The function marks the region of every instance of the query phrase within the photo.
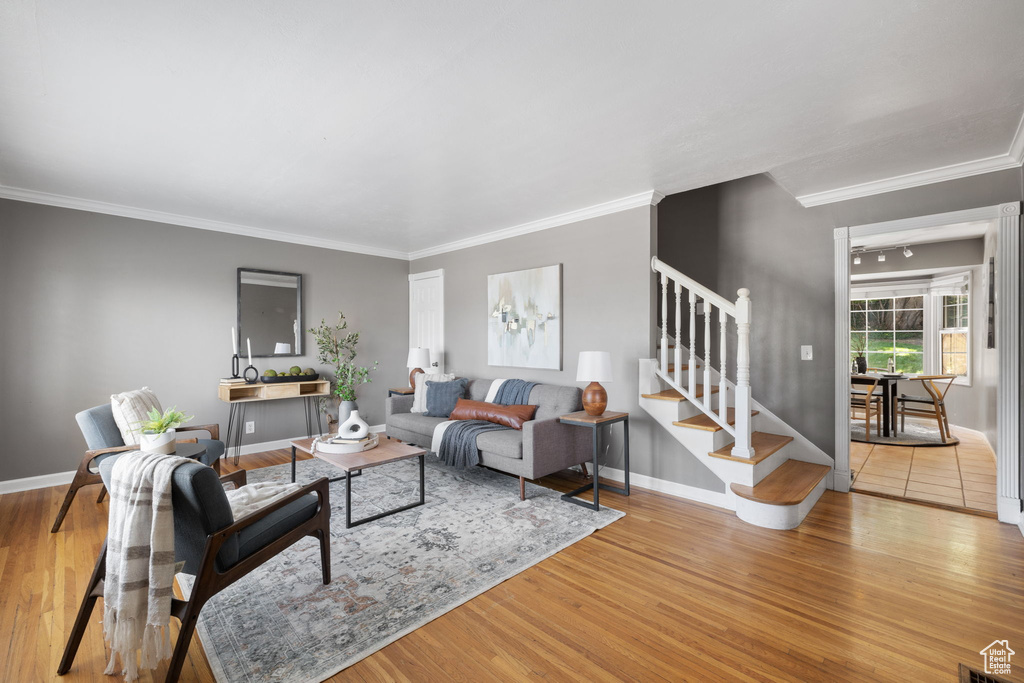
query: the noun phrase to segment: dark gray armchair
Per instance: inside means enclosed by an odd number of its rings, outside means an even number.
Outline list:
[[[172,476],[172,497],[176,561],[184,561],[184,572],[196,575],[189,601],[172,598],[171,613],[182,623],[164,681],[177,681],[202,607],[212,596],[306,536],[317,538],[320,545],[323,584],[330,584],[330,512],[328,479],[321,478],[269,506],[239,519],[233,519],[223,484],[245,485],[246,472],[241,470],[219,478],[212,468],[199,463],[187,463],[176,468]],[[61,676],[70,670],[97,599],[103,596],[107,547],[105,541],[95,566],[57,672]],[[109,484],[114,463],[119,455],[106,459],[100,466],[100,474],[105,484]]]
[[[76,418],[88,448],[77,470],[50,532],[57,533],[78,490],[84,486],[103,483],[96,469],[106,459],[117,453],[138,449],[138,446],[126,446],[113,416],[111,405],[105,404],[77,413]],[[204,431],[209,433],[210,439],[195,439],[198,443],[206,447],[206,453],[199,460],[205,464],[210,465],[219,473],[220,469],[220,457],[224,452],[225,446],[219,439],[219,424],[185,425],[177,428],[177,432]],[[102,502],[107,489],[102,486],[97,502]]]

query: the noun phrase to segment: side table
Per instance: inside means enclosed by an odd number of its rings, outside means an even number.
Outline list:
[[[389,398],[395,395],[413,395],[415,390],[411,387],[403,387],[399,388],[388,388],[388,396]]]
[[[602,414],[597,416],[590,415],[584,411],[580,411],[560,416],[558,421],[564,424],[590,428],[592,432],[593,446],[593,455],[592,484],[588,484],[561,496],[563,500],[599,511],[599,488],[629,496],[629,415],[625,412],[606,411]],[[623,444],[624,466],[624,487],[616,487],[599,483],[599,469],[598,465],[599,443],[599,426],[608,425],[622,421],[624,430]],[[591,488],[593,489],[593,503],[574,497]]]

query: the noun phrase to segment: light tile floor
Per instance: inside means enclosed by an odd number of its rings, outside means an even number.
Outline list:
[[[913,447],[851,442],[851,468],[855,474],[852,489],[856,491],[875,492],[908,499],[989,512],[996,512],[996,466],[995,455],[985,439],[976,433],[960,429],[954,426],[951,431],[960,439],[960,445],[944,447]]]

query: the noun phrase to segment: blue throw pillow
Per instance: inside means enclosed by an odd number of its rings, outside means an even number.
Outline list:
[[[448,418],[455,407],[458,399],[466,397],[468,378],[464,378],[446,382],[426,381],[426,416]]]

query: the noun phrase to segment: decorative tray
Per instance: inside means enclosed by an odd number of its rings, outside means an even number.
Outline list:
[[[313,381],[319,379],[319,373],[315,373],[311,374],[282,376],[261,376],[260,379],[263,383],[293,383],[298,382]]]
[[[357,453],[372,449],[378,446],[379,442],[379,433],[374,433],[361,440],[350,440],[340,439],[332,435],[324,435],[316,438],[312,445],[312,450],[316,452],[334,454]]]

